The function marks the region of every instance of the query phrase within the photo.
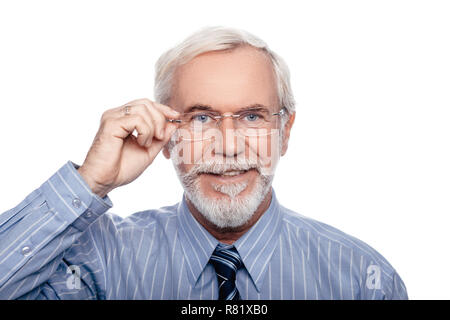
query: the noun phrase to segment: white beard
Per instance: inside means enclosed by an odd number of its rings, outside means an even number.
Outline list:
[[[250,168],[255,168],[255,166],[248,163],[240,163],[210,164],[209,163],[196,165],[189,173],[182,173],[175,164],[175,168],[188,198],[205,219],[217,227],[223,229],[233,229],[244,225],[248,222],[264,199],[271,188],[273,175],[267,175],[259,174],[255,182],[253,189],[246,195],[240,195],[248,186],[247,182],[220,184],[213,184],[213,188],[225,196],[218,198],[207,197],[201,190],[199,172],[203,170],[217,172],[229,170],[247,170]]]
[[[261,178],[261,175],[257,180],[253,189],[250,193],[244,196],[239,196],[240,193],[247,188],[247,183],[230,184],[222,185],[212,185],[215,190],[227,196],[213,199],[203,194],[199,185],[199,178],[196,179],[192,187],[186,186],[185,189],[187,197],[202,215],[210,222],[219,228],[236,228],[242,226],[248,222],[264,199],[271,186],[271,179],[268,181]]]

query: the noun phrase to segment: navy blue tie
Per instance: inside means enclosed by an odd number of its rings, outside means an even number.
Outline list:
[[[240,295],[235,285],[236,275],[237,270],[242,266],[242,261],[237,251],[234,246],[224,246],[219,244],[216,248],[211,257],[210,261],[214,267],[216,272],[219,286],[219,300],[240,300]]]

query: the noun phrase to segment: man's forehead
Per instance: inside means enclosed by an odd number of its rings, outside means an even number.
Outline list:
[[[208,52],[198,56],[176,70],[173,81],[172,102],[176,104],[177,109],[185,110],[196,104],[211,106],[215,109],[229,108],[238,109],[254,104],[260,104],[269,107],[277,102],[277,89],[274,71],[270,59],[262,52],[254,48],[238,48],[231,51]]]

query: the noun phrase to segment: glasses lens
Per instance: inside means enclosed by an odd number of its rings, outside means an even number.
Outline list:
[[[238,134],[248,137],[254,137],[265,136],[270,135],[277,131],[279,125],[278,116],[273,116],[267,112],[263,111],[250,111],[243,114],[238,118],[237,125],[237,130]]]
[[[220,131],[218,125],[221,121],[216,117],[221,116],[215,113],[201,112],[193,112],[184,115],[182,123],[179,128],[178,136],[180,140],[189,141],[196,141],[211,140],[214,138],[218,138],[217,135]],[[233,118],[235,131],[237,135],[249,137],[258,137],[271,135],[278,131],[279,123],[279,116],[274,116],[265,111],[244,111]]]

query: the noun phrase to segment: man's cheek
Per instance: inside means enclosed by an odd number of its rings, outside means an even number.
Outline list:
[[[246,157],[252,162],[257,163],[260,170],[261,174],[266,175],[273,175],[280,156],[279,130],[272,129],[274,130],[271,134],[264,136],[259,136],[247,137],[247,144]]]

